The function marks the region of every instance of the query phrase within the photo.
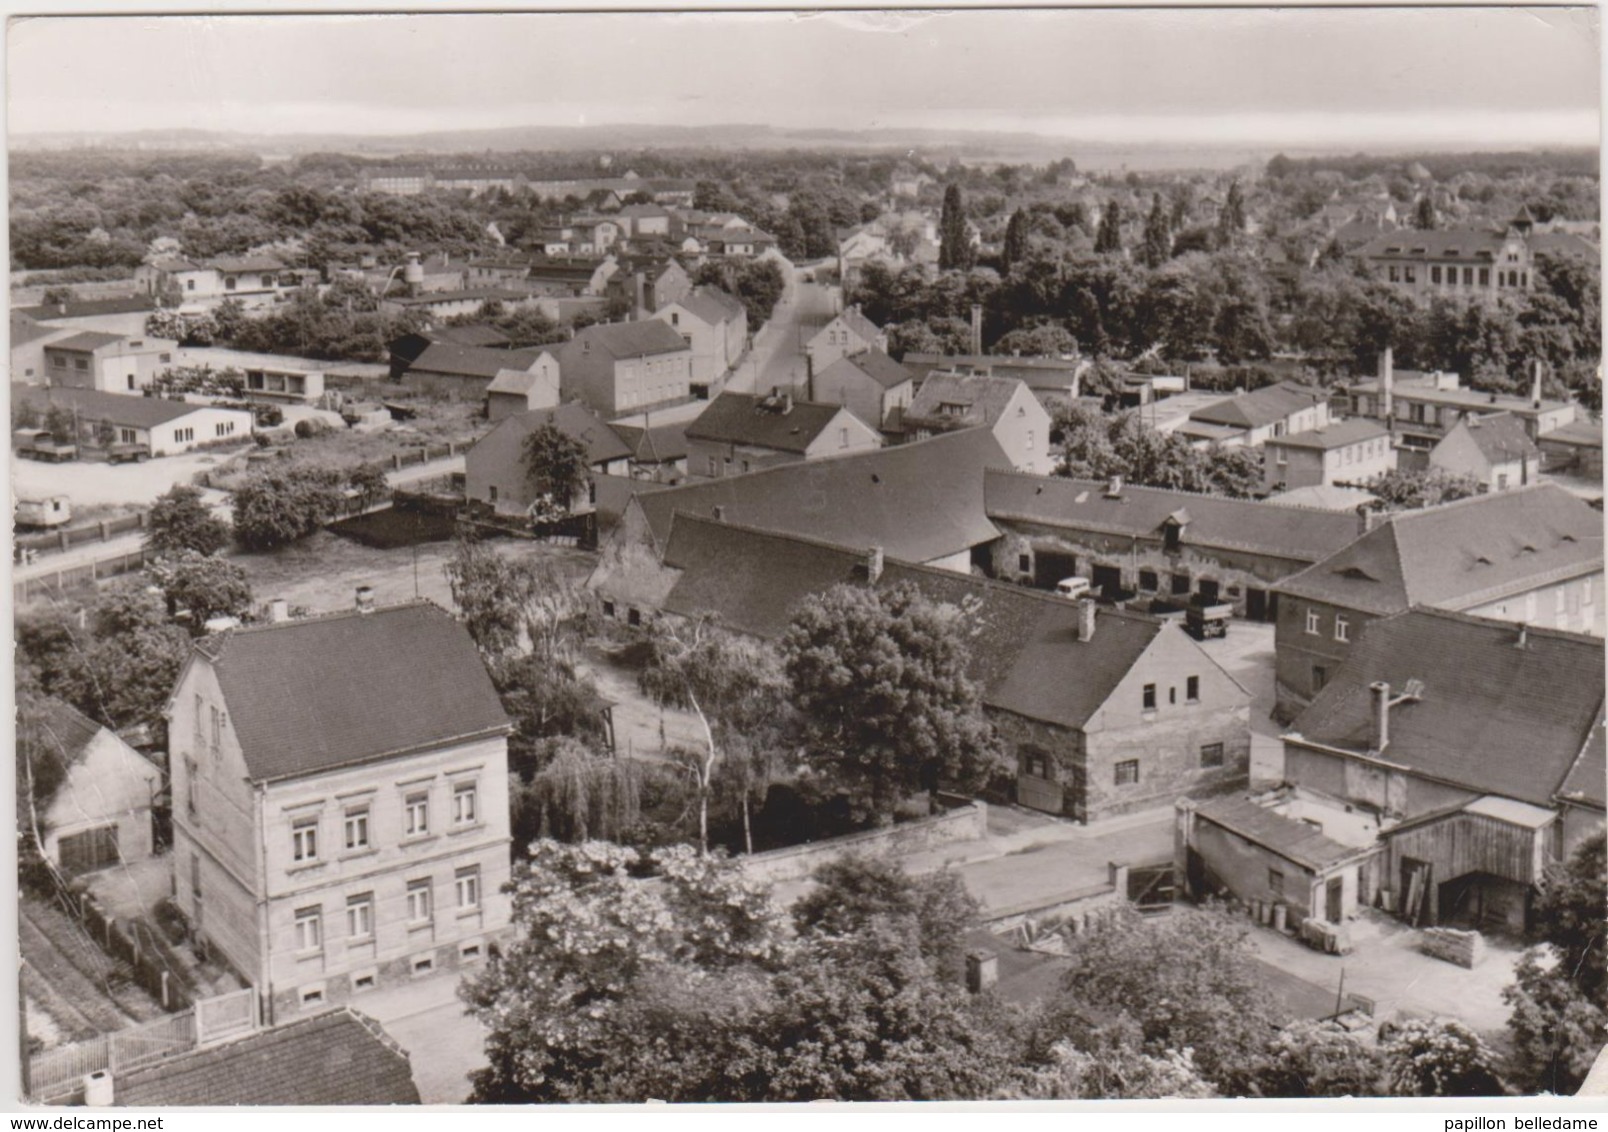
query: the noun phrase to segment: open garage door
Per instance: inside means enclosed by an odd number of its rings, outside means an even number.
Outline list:
[[[120,860],[116,824],[110,824],[63,837],[58,842],[61,867],[71,875],[95,871],[116,864]]]

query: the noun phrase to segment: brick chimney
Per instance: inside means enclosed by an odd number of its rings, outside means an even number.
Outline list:
[[[1120,475],[1113,475],[1109,477],[1107,488],[1105,494],[1107,498],[1117,498],[1121,496],[1123,485],[1123,477]]]
[[[865,559],[865,565],[868,581],[873,584],[879,581],[884,571],[885,556],[883,546],[873,546],[868,549]]]
[[[1390,686],[1387,682],[1374,682],[1370,684],[1373,725],[1373,748],[1376,753],[1382,753],[1389,744],[1389,713],[1391,705]]]
[[[1379,354],[1378,365],[1378,376],[1381,393],[1381,415],[1387,423],[1393,419],[1393,397],[1394,387],[1393,364],[1393,349],[1388,346]]]
[[[1077,641],[1084,642],[1091,640],[1095,632],[1098,603],[1091,598],[1083,598],[1078,601]]]
[[[996,984],[998,980],[998,964],[997,955],[993,950],[979,950],[968,952],[966,956],[966,980],[967,988],[970,993],[977,994]]]

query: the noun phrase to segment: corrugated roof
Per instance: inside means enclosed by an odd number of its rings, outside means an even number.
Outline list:
[[[1096,712],[1160,631],[1178,631],[1149,616],[1101,607],[1092,640],[1077,640],[1078,605],[1047,593],[885,557],[880,589],[908,582],[929,599],[964,610],[963,633],[968,642],[968,674],[980,684],[988,706],[1059,726],[1080,727]],[[688,616],[713,614],[735,630],[770,639],[781,636],[803,600],[843,583],[866,583],[864,549],[778,534],[682,513],[675,516],[663,563],[682,572],[663,603],[668,611]]]
[[[135,428],[146,429],[173,421],[214,406],[187,403],[161,398],[125,395],[71,387],[43,387],[12,384],[12,401],[25,400],[44,411],[54,404],[76,411],[84,419]]]
[[[1324,450],[1337,448],[1364,441],[1388,436],[1388,431],[1382,423],[1371,418],[1353,417],[1333,422],[1321,428],[1269,439],[1265,443],[1270,446]]]
[[[990,517],[1130,537],[1160,539],[1164,520],[1185,507],[1191,518],[1179,537],[1184,544],[1250,551],[1300,562],[1315,562],[1350,543],[1359,532],[1356,515],[1283,507],[1259,502],[1123,484],[1118,498],[1107,497],[1107,483],[991,470],[985,475],[986,509]]]
[[[923,441],[822,460],[804,461],[732,477],[696,483],[638,498],[658,546],[665,546],[675,511],[707,516],[719,505],[727,521],[847,545],[882,545],[888,555],[907,561],[926,562],[960,553],[1000,537],[984,510],[984,468],[1009,468],[1009,459],[989,431],[976,429],[946,434]]]
[[[1601,514],[1559,486],[1547,483],[1470,498],[1425,509],[1388,513],[1380,525],[1336,553],[1278,584],[1279,592],[1370,613],[1395,613],[1417,604],[1454,608],[1485,602],[1602,568],[1603,558]]]
[[[696,419],[686,425],[685,434],[688,439],[750,446],[785,452],[804,453],[844,410],[840,405],[787,400],[726,391],[715,398]]]
[[[1287,419],[1294,414],[1330,399],[1325,390],[1289,382],[1281,382],[1222,400],[1190,414],[1190,420],[1239,428],[1257,428]]]
[[[248,1037],[173,1057],[153,1065],[119,1074],[114,1084],[116,1105],[133,1107],[269,1105],[294,1106],[419,1104],[408,1056],[375,1021],[350,1008],[341,1008],[252,1034]]]
[[[838,359],[821,371],[819,378],[824,378],[846,368],[855,370],[869,378],[884,389],[891,389],[913,379],[913,373],[881,350],[874,347],[869,350]]]
[[[1214,798],[1197,803],[1194,808],[1197,815],[1305,868],[1320,871],[1360,855],[1363,851],[1328,838],[1317,827],[1284,816],[1248,797],[1238,796]]]
[[[1395,705],[1389,711],[1389,741],[1381,757],[1388,762],[1481,792],[1548,806],[1603,716],[1605,657],[1602,641],[1581,635],[1529,628],[1521,648],[1519,625],[1432,609],[1417,609],[1370,623],[1332,680],[1294,722],[1291,734],[1321,744],[1366,753],[1375,743],[1371,683],[1386,682],[1397,696],[1414,680],[1422,682],[1421,698]]]
[[[608,324],[595,324],[582,329],[572,341],[573,348],[584,351],[587,347],[618,359],[684,351],[689,350],[689,346],[678,333],[665,323],[654,319]]]
[[[471,637],[450,614],[426,600],[362,613],[357,610],[228,632],[196,641],[195,649],[212,661],[250,776],[257,782],[303,776],[463,740],[506,733],[510,724]]]

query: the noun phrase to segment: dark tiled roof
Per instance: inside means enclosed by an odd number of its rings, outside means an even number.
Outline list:
[[[822,371],[822,377],[842,367],[851,367],[886,389],[891,389],[913,379],[913,373],[881,350],[874,348],[854,355],[838,359]]]
[[[1286,419],[1298,412],[1329,400],[1327,391],[1288,382],[1280,382],[1206,406],[1189,415],[1191,420],[1243,428],[1257,428]]]
[[[981,369],[1040,370],[1064,375],[1068,381],[1081,363],[1076,359],[1033,357],[1020,357],[1012,355],[946,355],[914,352],[904,356],[904,365],[926,372],[934,370],[968,368]]]
[[[673,423],[664,425],[651,425],[647,427],[612,424],[611,428],[632,452],[632,458],[638,462],[652,464],[667,462],[686,458],[688,454],[685,423]]]
[[[886,558],[880,587],[909,583],[931,600],[963,609],[971,677],[979,682],[990,707],[1066,727],[1081,727],[1098,709],[1164,626],[1153,617],[1101,607],[1092,640],[1077,640],[1078,605],[1050,594],[941,569]],[[865,582],[865,550],[725,524],[699,516],[676,515],[663,562],[683,572],[665,600],[665,609],[684,615],[713,614],[738,631],[773,639],[781,634],[803,600],[841,583]]]
[[[1182,508],[1191,517],[1181,534],[1182,543],[1272,555],[1298,562],[1316,562],[1351,542],[1358,535],[1358,520],[1353,514],[1275,506],[1259,502],[1123,484],[1118,498],[1108,498],[1106,482],[990,471],[985,477],[986,507],[990,518],[1019,520],[1048,526],[1155,539],[1161,538],[1163,522]]]
[[[712,287],[698,287],[676,302],[679,305],[703,321],[711,325],[734,320],[744,314],[744,307],[737,300],[718,288]]]
[[[83,331],[48,344],[51,349],[91,352],[101,347],[123,341],[123,336],[109,333],[94,331]]]
[[[25,316],[13,312],[10,318],[9,343],[12,350],[30,342],[61,333],[60,328],[40,324]]]
[[[495,327],[485,324],[452,327],[439,327],[428,332],[428,336],[436,341],[468,346],[488,348],[506,347],[510,340],[507,335]]]
[[[847,308],[840,313],[839,317],[847,328],[864,341],[875,341],[882,333],[878,327],[855,308]]]
[[[161,398],[125,395],[80,388],[24,386],[13,384],[12,389],[13,404],[20,399],[30,402],[43,410],[55,404],[75,410],[85,419],[136,428],[150,428],[176,420],[212,406],[192,404]]]
[[[1521,421],[1510,413],[1505,412],[1482,417],[1470,416],[1460,423],[1458,427],[1464,428],[1482,455],[1489,463],[1498,464],[1519,460],[1533,460],[1539,456],[1539,450],[1529,438]]]
[[[1557,797],[1561,800],[1594,806],[1599,809],[1608,808],[1608,739],[1603,721],[1599,722],[1591,733],[1567,776],[1557,792]]]
[[[401,296],[386,298],[386,302],[402,306],[426,307],[442,303],[477,301],[484,302],[521,301],[531,298],[531,292],[500,288],[472,288],[447,291],[434,291],[415,296]]]
[[[266,1105],[281,1106],[370,1105],[419,1104],[420,1098],[412,1077],[408,1055],[374,1021],[350,1008],[341,1008],[265,1030],[242,1039],[185,1054],[157,1064],[120,1074],[115,1083],[116,1104],[131,1107]]]
[[[707,516],[719,505],[727,521],[848,545],[882,545],[888,555],[909,561],[926,562],[958,553],[1000,537],[983,510],[983,468],[1009,468],[1009,459],[987,430],[965,430],[910,444],[821,460],[805,461],[738,476],[692,484],[638,498],[658,546],[665,546],[675,511]]]
[[[595,465],[630,457],[631,450],[615,431],[592,409],[580,402],[567,402],[554,408],[529,411],[505,418],[471,448],[468,458],[479,467],[522,464],[524,439],[544,424],[553,424],[565,435],[579,441],[586,447],[589,463]]]
[[[1582,447],[1601,448],[1603,444],[1603,427],[1601,421],[1594,421],[1587,418],[1581,418],[1541,435],[1539,441],[1566,444]]]
[[[408,370],[485,379],[489,381],[503,369],[527,369],[533,366],[543,351],[537,350],[509,350],[460,345],[452,342],[432,342],[408,365]]]
[[[1286,817],[1246,796],[1214,798],[1199,803],[1194,807],[1198,815],[1303,867],[1320,870],[1359,855],[1358,849],[1336,842],[1311,825]]]
[[[1331,423],[1325,427],[1268,439],[1266,445],[1325,450],[1343,447],[1359,442],[1388,436],[1388,431],[1383,424],[1370,418],[1355,417]]]
[[[1406,229],[1379,235],[1360,250],[1362,255],[1398,258],[1436,259],[1493,259],[1506,241],[1505,233],[1489,230],[1457,229],[1428,230]]]
[[[1370,623],[1336,675],[1292,725],[1292,734],[1325,745],[1366,752],[1374,741],[1371,683],[1388,682],[1395,697],[1414,679],[1422,682],[1421,698],[1391,707],[1385,761],[1481,792],[1547,806],[1603,715],[1605,656],[1601,641],[1588,636],[1530,628],[1521,649],[1519,625],[1431,609],[1417,609]]]
[[[134,297],[91,300],[77,300],[60,304],[41,305],[19,308],[18,313],[39,321],[49,321],[65,318],[76,318],[103,315],[145,312],[157,309],[158,303],[151,296],[132,296]]]
[[[468,739],[506,733],[508,720],[471,637],[451,615],[427,601],[362,612],[353,611],[228,632],[198,640],[194,647],[212,660],[251,777],[257,782],[296,777]]]
[[[933,373],[922,382],[912,402],[903,415],[904,424],[917,427],[933,424],[954,428],[957,424],[992,427],[1003,416],[1010,401],[1024,385],[1016,379],[943,373]],[[963,410],[956,412],[948,406],[964,406]]]
[[[287,265],[274,258],[263,256],[242,256],[240,257],[219,257],[207,262],[206,266],[211,267],[221,272],[273,272],[284,270]]]
[[[90,743],[102,729],[101,725],[90,719],[71,705],[53,697],[44,700],[33,722],[43,748],[54,756],[64,767],[69,766],[80,758]]]
[[[1455,406],[1472,410],[1507,411],[1520,416],[1532,416],[1538,411],[1551,411],[1568,407],[1568,402],[1544,399],[1538,409],[1528,397],[1480,391],[1463,387],[1448,389],[1436,389],[1430,377],[1403,376],[1407,371],[1397,370],[1392,396],[1399,401],[1421,401],[1426,403]],[[1349,386],[1348,393],[1379,393],[1379,383],[1376,378]],[[1398,410],[1398,424],[1410,423],[1402,420]]]
[[[1557,485],[1539,484],[1418,510],[1389,513],[1377,528],[1329,557],[1279,583],[1280,592],[1371,613],[1395,613],[1417,604],[1460,608],[1601,569],[1603,561],[1601,514]]]
[[[816,441],[843,409],[840,405],[797,401],[782,401],[776,398],[729,392],[715,398],[696,419],[686,425],[685,434],[688,439],[751,446],[777,451],[803,453]]]
[[[654,319],[610,324],[595,324],[582,329],[573,340],[578,350],[588,346],[617,359],[687,351],[689,347],[679,334],[665,323]]]

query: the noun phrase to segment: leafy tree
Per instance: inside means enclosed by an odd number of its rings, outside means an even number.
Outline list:
[[[1011,216],[1006,229],[1001,256],[1001,262],[1004,270],[1008,272],[1017,264],[1026,259],[1029,249],[1028,235],[1029,221],[1027,213],[1019,208]]]
[[[1167,262],[1171,255],[1171,234],[1168,215],[1164,208],[1162,198],[1159,193],[1154,196],[1152,209],[1146,221],[1139,258],[1147,267],[1156,268]]]
[[[1226,244],[1245,232],[1247,225],[1247,219],[1244,195],[1238,180],[1234,179],[1230,184],[1224,204],[1219,214],[1218,231],[1221,242]]]
[[[1121,204],[1113,197],[1108,202],[1102,214],[1095,240],[1094,250],[1098,254],[1107,254],[1120,253],[1122,249],[1122,238],[1121,229],[1122,219]]]
[[[391,487],[383,464],[370,462],[359,465],[350,471],[348,477],[348,485],[357,491],[359,504],[364,508],[372,507],[390,494]]]
[[[544,741],[544,765],[526,782],[514,774],[511,786],[511,820],[517,845],[524,846],[537,839],[553,839],[576,844],[590,840],[624,841],[641,819],[641,774],[638,762],[601,753],[575,738],[565,737]]]
[[[575,497],[586,486],[590,466],[586,447],[581,441],[568,435],[551,423],[546,423],[531,432],[524,440],[522,458],[528,481],[549,510],[560,515],[569,513]]]
[[[1432,230],[1438,227],[1437,213],[1432,196],[1427,192],[1420,196],[1414,208],[1413,219],[1413,227],[1422,230]]]
[[[1299,1021],[1284,1027],[1272,1041],[1267,1062],[1257,1088],[1262,1096],[1308,1098],[1377,1096],[1381,1093],[1383,1065],[1377,1048],[1331,1022]]]
[[[844,585],[807,600],[794,618],[780,645],[784,667],[800,717],[804,761],[811,771],[848,789],[851,808],[860,816],[888,824],[902,798],[918,789],[934,789],[944,779],[972,787],[1002,764],[998,745],[983,714],[979,687],[966,675],[967,650],[956,611],[929,601],[910,585],[900,585],[884,591]]]
[[[1196,1067],[1193,1051],[1166,1050],[1156,1055],[1146,1051],[1136,1027],[1126,1021],[1112,1025],[1084,1027],[1076,1041],[1061,1039],[1017,1071],[999,1093],[999,1099],[1021,1100],[1202,1099],[1219,1095]]]
[[[957,183],[951,183],[946,187],[939,224],[940,247],[939,252],[939,266],[941,270],[969,270],[974,263],[974,250],[969,239],[966,210],[961,189]]]
[[[740,758],[768,750],[777,745],[786,716],[776,710],[787,691],[778,656],[770,645],[735,636],[706,620],[675,622],[664,619],[656,622],[648,638],[648,656],[639,678],[642,689],[662,704],[688,709],[697,716],[705,739],[703,752],[686,752],[683,764],[696,785],[699,810],[699,845],[708,851],[709,807],[717,764],[735,750]],[[739,796],[747,850],[752,851],[748,790]]]
[[[1030,328],[1020,328],[1011,331],[999,339],[993,346],[993,352],[1017,354],[1030,357],[1067,357],[1077,355],[1079,343],[1064,328],[1051,324],[1041,324]]]
[[[254,476],[236,490],[233,497],[233,519],[236,536],[250,550],[273,550],[312,535],[337,514],[343,501],[340,473],[312,466],[267,472]]]
[[[1394,1096],[1499,1096],[1504,1090],[1495,1072],[1493,1056],[1479,1035],[1462,1022],[1451,1019],[1410,1019],[1394,1025],[1389,1035],[1381,1039],[1381,1053],[1385,1063],[1387,1092]]]
[[[475,1073],[472,1100],[481,1103],[527,1103],[649,1099],[622,1091],[621,1054],[642,1062],[653,1056],[667,1079],[681,1077],[663,1059],[679,1060],[683,1050],[645,1026],[658,1011],[663,987],[687,987],[691,998],[720,995],[724,986],[761,975],[780,960],[784,942],[769,897],[729,863],[683,846],[656,851],[645,858],[633,850],[601,842],[566,845],[536,842],[529,861],[516,865],[511,885],[513,938],[482,972],[459,991],[473,1013],[486,1026],[488,1067]],[[647,884],[633,874],[650,867],[658,879]],[[662,1099],[717,1099],[721,1097],[673,1095]]]
[[[1608,1041],[1608,981],[1605,977],[1603,910],[1608,904],[1608,867],[1605,863],[1605,836],[1600,832],[1579,845],[1567,861],[1551,868],[1533,914],[1541,944],[1527,951],[1517,967],[1515,982],[1504,990],[1504,999],[1513,1009],[1507,1026],[1513,1050],[1509,1061],[1513,1083],[1526,1093],[1575,1094],[1587,1075],[1597,1051]]]
[[[190,614],[190,631],[196,635],[204,634],[206,622],[216,617],[229,616],[243,618],[250,614],[252,606],[252,591],[246,572],[236,564],[218,555],[204,555],[192,550],[185,550],[174,556],[159,558],[147,567],[147,573],[162,592],[171,613],[187,609]]]
[[[47,811],[67,776],[70,760],[65,737],[58,734],[53,724],[49,705],[37,689],[18,683],[15,755],[17,831],[28,836],[19,839],[19,849],[32,849],[34,856],[43,856],[43,837],[48,832]]]
[[[1153,1056],[1192,1049],[1201,1075],[1226,1095],[1245,1095],[1256,1080],[1276,1020],[1263,973],[1257,966],[1245,926],[1225,913],[1208,910],[1158,921],[1144,920],[1131,912],[1103,931],[1078,936],[1069,947],[1069,964],[1059,996],[1051,1002],[1037,1039],[1042,1046],[1078,1033],[1088,1010],[1115,1018],[1128,1017],[1137,1027],[1143,1050]]]
[[[41,297],[41,303],[45,305],[54,305],[72,303],[78,301],[78,295],[73,288],[65,286],[54,286],[45,288]]]
[[[1376,509],[1391,511],[1423,508],[1480,494],[1485,488],[1473,475],[1455,475],[1437,467],[1424,471],[1408,471],[1397,469],[1382,473],[1367,481],[1364,487],[1380,501]]]
[[[151,509],[147,525],[146,548],[157,555],[172,555],[191,551],[204,556],[216,553],[228,547],[231,537],[228,524],[213,514],[203,500],[202,492],[193,485],[176,485],[157,499]]]

